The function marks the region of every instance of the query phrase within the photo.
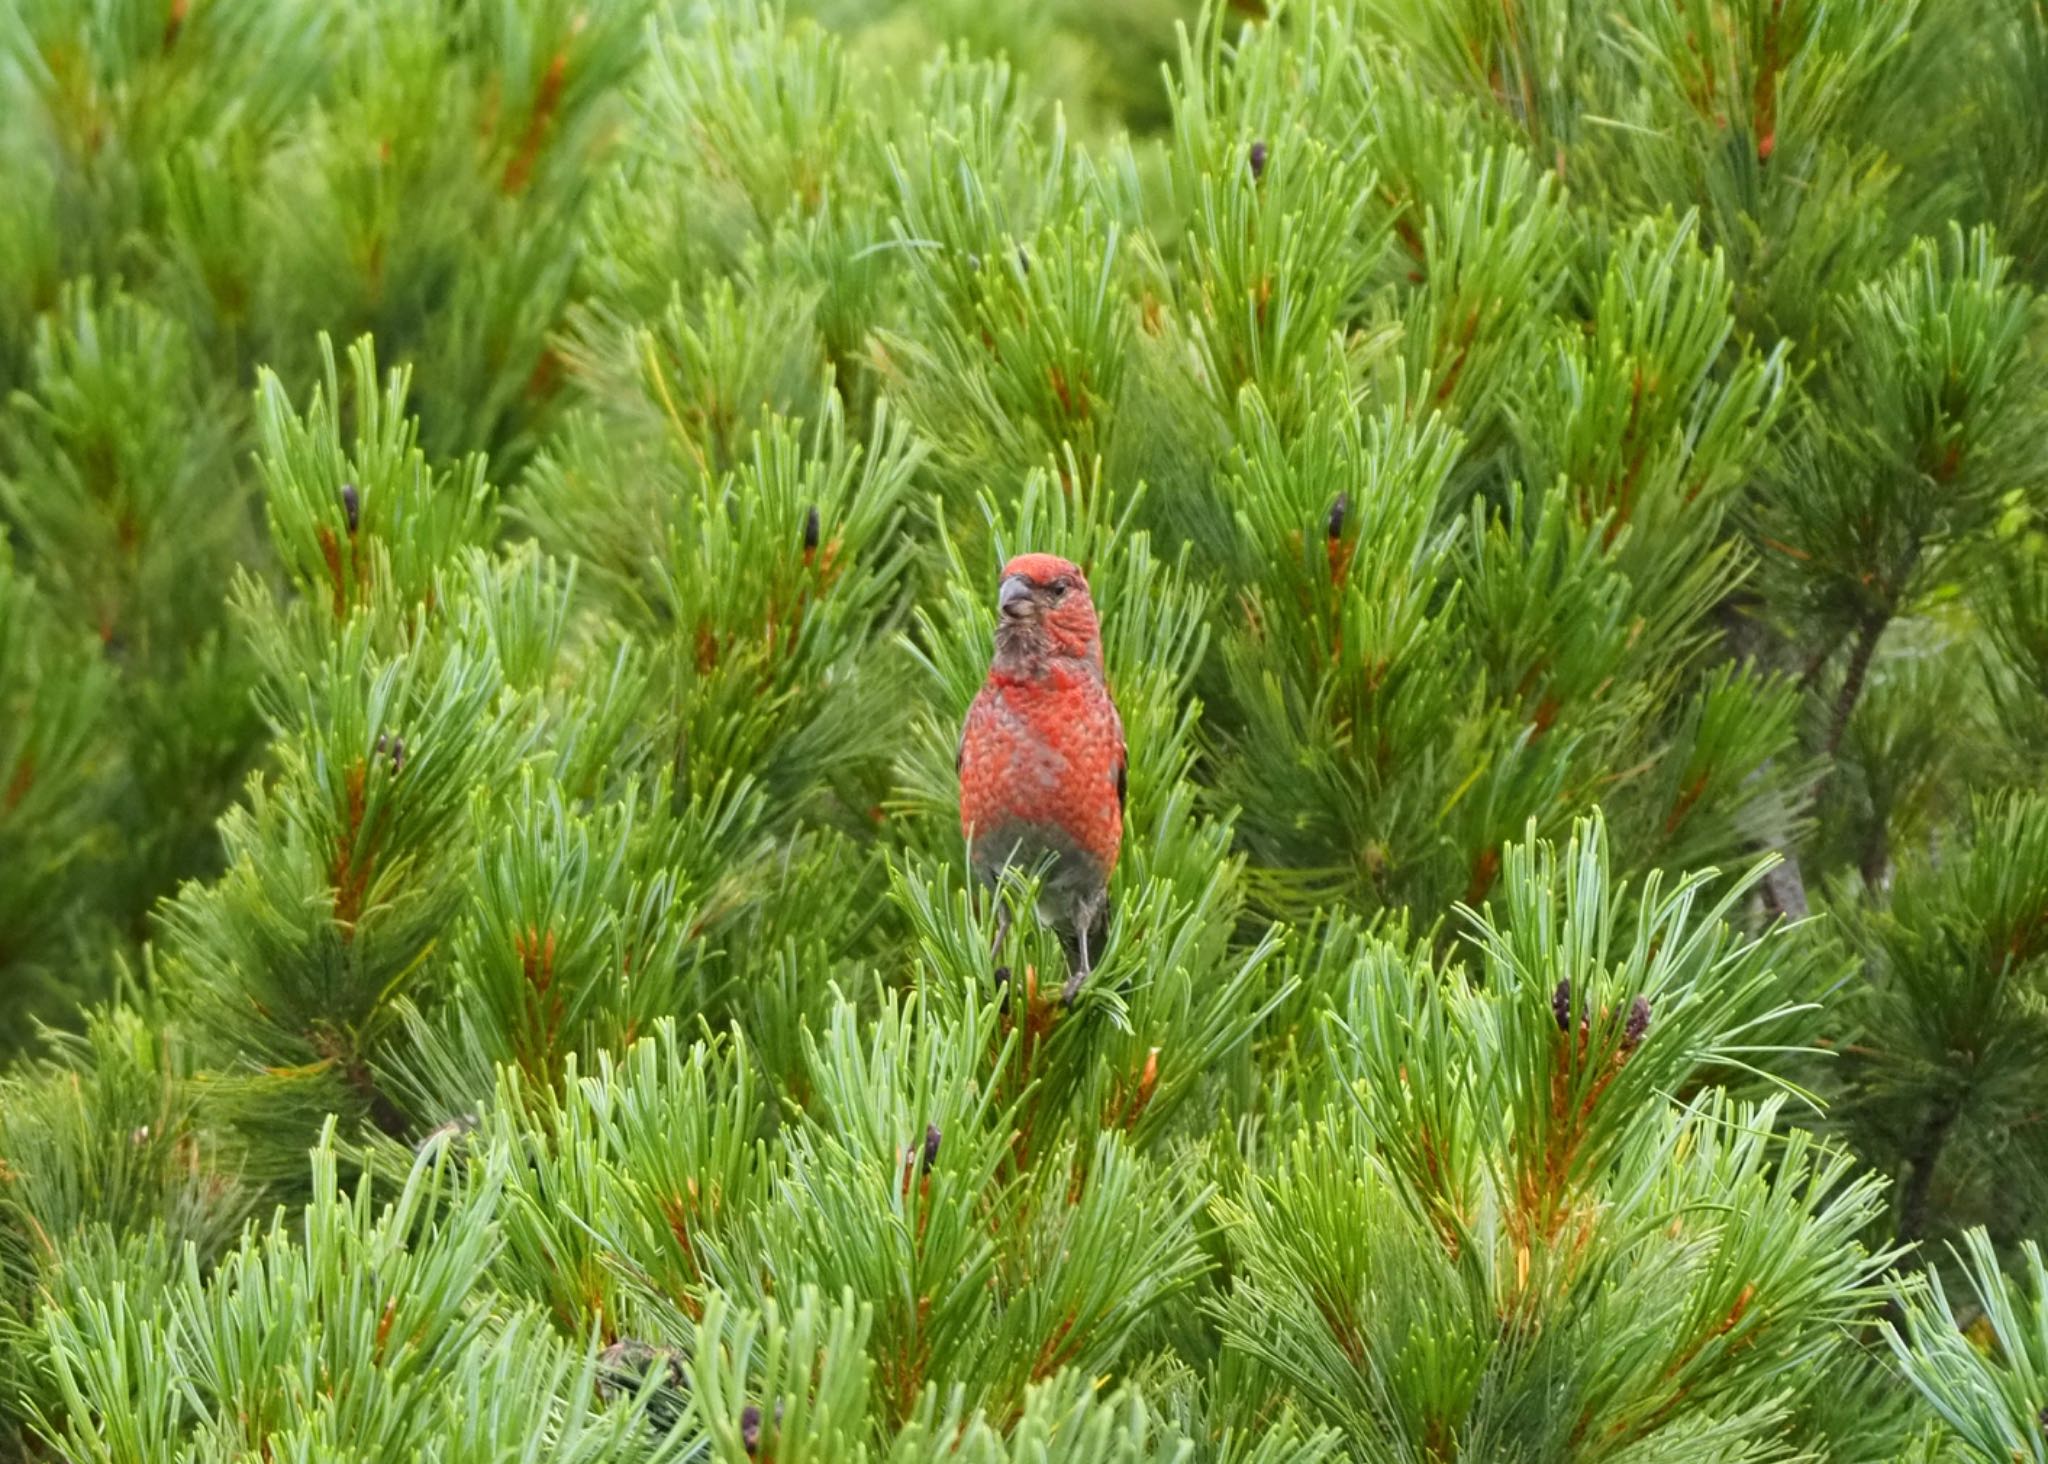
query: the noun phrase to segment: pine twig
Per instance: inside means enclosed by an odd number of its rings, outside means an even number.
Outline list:
[[[1876,646],[1891,618],[1890,612],[1872,612],[1859,626],[1844,681],[1835,698],[1825,749],[1831,760],[1838,754],[1850,718],[1863,690]]]
[[[1907,1161],[1911,1171],[1904,1190],[1900,1212],[1899,1235],[1902,1242],[1915,1243],[1924,1238],[1933,1177],[1962,1106],[1959,1098],[1952,1096],[1944,1099],[1928,1112],[1919,1137]]]

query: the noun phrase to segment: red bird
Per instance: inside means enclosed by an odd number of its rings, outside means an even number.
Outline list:
[[[1119,853],[1126,788],[1126,748],[1122,725],[1105,683],[1098,621],[1086,580],[1074,563],[1048,554],[1024,554],[1002,569],[994,657],[987,679],[968,712],[958,751],[962,826],[976,875],[995,888],[1005,869],[1048,866],[1040,887],[1039,916],[1058,929],[1071,966],[1062,1000],[1070,1002],[1090,971],[1090,932],[1106,928],[1107,885]],[[999,901],[993,953],[1000,953],[1009,924],[1008,907]]]

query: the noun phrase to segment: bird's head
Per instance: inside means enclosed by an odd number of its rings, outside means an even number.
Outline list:
[[[998,598],[997,650],[999,658],[1015,661],[1057,656],[1079,659],[1101,669],[1100,629],[1086,579],[1076,565],[1052,554],[1017,555],[1003,567]]]

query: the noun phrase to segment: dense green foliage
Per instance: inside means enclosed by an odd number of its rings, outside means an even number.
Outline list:
[[[0,1200],[0,1457],[79,1460],[1856,1460],[2047,1459],[2048,884],[2048,13],[2034,0],[1389,0],[1230,6],[633,0],[0,0]],[[1065,553],[1088,570],[1131,754],[1128,823],[1106,948],[1071,1011],[1058,940],[1021,912],[1000,984],[958,833],[954,737],[990,655],[996,566],[1023,548]]]

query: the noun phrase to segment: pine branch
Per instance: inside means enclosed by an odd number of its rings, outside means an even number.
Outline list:
[[[1824,749],[1831,759],[1838,753],[1852,713],[1861,694],[1877,644],[1889,622],[1889,615],[1873,614],[1864,619],[1856,629],[1844,678],[1831,706]]]

